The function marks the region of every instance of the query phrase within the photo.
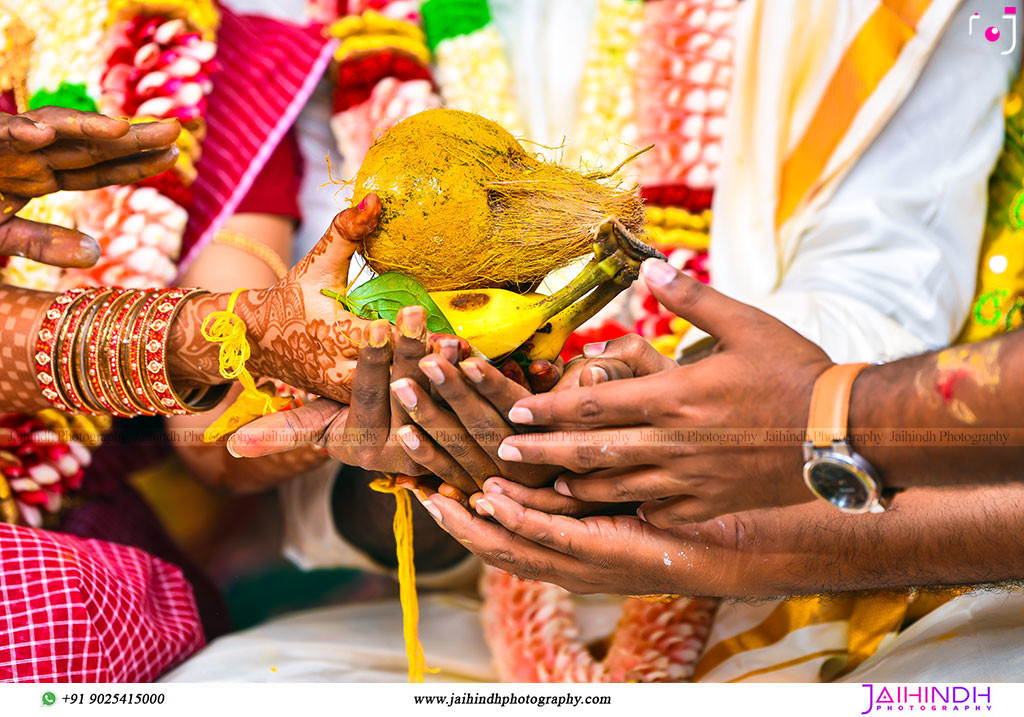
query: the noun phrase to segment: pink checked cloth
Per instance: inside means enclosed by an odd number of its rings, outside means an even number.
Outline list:
[[[0,682],[148,682],[205,644],[191,588],[178,569],[138,549],[100,541],[0,523]]]

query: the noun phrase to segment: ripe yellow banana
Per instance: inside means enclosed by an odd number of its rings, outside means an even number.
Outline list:
[[[530,359],[555,359],[571,333],[637,278],[640,263],[649,256],[661,257],[660,253],[636,240],[615,219],[608,219],[597,231],[593,258],[575,279],[561,290],[549,296],[532,293],[524,295],[501,289],[430,292],[431,297],[445,315],[455,332],[489,359],[498,359],[520,348]]]
[[[430,296],[448,320],[457,335],[467,340],[471,346],[489,359],[496,359],[511,353],[526,341],[552,317],[571,306],[586,291],[585,284],[574,282],[551,296],[534,293],[520,294],[502,289],[430,292]]]

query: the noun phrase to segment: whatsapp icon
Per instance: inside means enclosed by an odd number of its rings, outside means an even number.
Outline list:
[[[43,705],[49,706],[54,705],[57,699],[53,692],[46,691],[42,696],[42,701]]]

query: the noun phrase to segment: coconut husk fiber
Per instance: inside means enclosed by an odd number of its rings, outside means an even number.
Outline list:
[[[433,109],[413,115],[388,130],[372,145],[356,177],[353,204],[357,204],[367,193],[377,193],[383,204],[378,230],[365,241],[363,254],[374,272],[398,271],[418,280],[428,291],[532,286],[550,272],[591,251],[594,229],[612,214],[637,236],[643,235],[643,203],[635,191],[625,191],[606,179],[598,180],[529,155],[513,136],[496,123],[474,114],[450,109]]]

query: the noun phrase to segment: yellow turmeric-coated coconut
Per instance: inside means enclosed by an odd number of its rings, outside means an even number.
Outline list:
[[[372,145],[355,179],[354,205],[370,192],[378,194],[383,204],[378,230],[364,242],[364,255],[374,272],[398,271],[418,280],[428,291],[527,286],[535,283],[548,273],[591,250],[595,228],[611,214],[638,236],[642,234],[643,204],[635,192],[624,190],[539,159],[527,153],[513,136],[496,123],[474,114],[450,109],[433,109],[414,115],[391,128]]]

